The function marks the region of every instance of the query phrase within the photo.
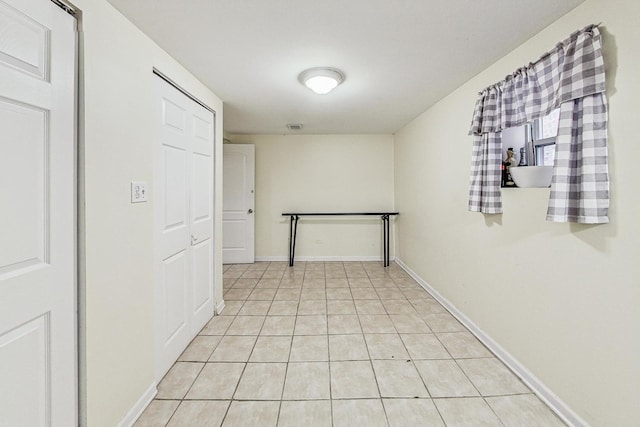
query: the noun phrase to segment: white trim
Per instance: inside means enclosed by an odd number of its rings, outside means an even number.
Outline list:
[[[215,312],[216,315],[220,315],[224,309],[225,307],[225,301],[223,300],[218,304],[216,305]]]
[[[255,256],[255,262],[275,262],[288,261],[288,257],[284,256]]]
[[[330,262],[341,261],[349,262],[360,261],[366,262],[377,261],[383,261],[382,256],[296,256],[294,261],[326,261]],[[287,256],[255,256],[255,262],[276,262],[287,261],[289,260]],[[390,261],[396,260],[394,256],[390,256]]]
[[[128,412],[124,418],[117,424],[117,427],[131,427],[141,415],[147,407],[151,402],[157,393],[157,385],[154,381],[142,395],[135,404]]]
[[[399,258],[394,261],[441,304],[459,321],[506,365],[510,369],[546,404],[566,423],[571,426],[578,427],[585,427],[589,425],[540,380],[520,362],[508,352],[469,318],[459,310],[430,285],[412,270]]]

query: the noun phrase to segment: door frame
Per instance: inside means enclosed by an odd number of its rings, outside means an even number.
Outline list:
[[[155,77],[159,78],[188,98],[212,114],[213,122],[212,134],[213,140],[211,166],[212,187],[213,194],[211,195],[212,201],[212,243],[214,252],[211,262],[211,272],[212,280],[211,289],[213,301],[213,309],[212,316],[217,315],[216,294],[217,283],[216,282],[216,270],[217,268],[215,260],[217,256],[215,240],[217,238],[216,221],[216,203],[215,196],[216,174],[216,147],[217,115],[216,111],[184,88],[156,67],[152,67],[152,73]],[[154,243],[153,266],[154,306],[154,375],[156,382],[159,382],[164,376],[170,367],[165,370],[161,365],[159,351],[160,347],[159,343],[158,304],[158,285],[161,275],[159,269],[160,267],[158,261],[160,258],[158,250],[158,245]],[[158,152],[155,139],[154,141],[152,157],[153,155],[154,171],[153,175],[154,193],[158,190],[155,186],[158,181],[157,177],[159,173],[158,166]],[[157,238],[157,206],[154,206],[153,221],[153,236],[154,242]],[[153,109],[157,108],[154,104]]]

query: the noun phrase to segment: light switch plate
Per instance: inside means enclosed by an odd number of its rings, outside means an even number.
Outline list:
[[[131,203],[138,203],[147,201],[147,182],[137,182],[131,181]]]

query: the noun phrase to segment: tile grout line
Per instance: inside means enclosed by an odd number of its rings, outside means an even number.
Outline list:
[[[383,409],[383,413],[385,414],[385,420],[388,427],[390,424],[388,418],[387,412],[382,399],[382,395],[380,387],[375,369],[373,365],[373,361],[369,347],[364,330],[362,327],[362,321],[360,315],[356,305],[356,311],[360,324],[362,330],[363,336],[365,343],[365,348],[367,349],[367,353],[369,357],[368,361],[372,372],[378,393],[378,398]],[[355,299],[354,304],[355,306]]]
[[[446,426],[446,423],[442,414],[435,403],[433,401],[433,397],[426,382],[426,381],[416,366],[414,358],[411,355],[399,331],[394,323],[394,327],[411,361],[413,367],[417,373],[419,378],[424,386],[428,396],[431,399],[432,403],[444,425]],[[415,305],[411,301],[409,297],[401,290],[400,290],[407,300],[415,309]],[[443,349],[444,347],[448,354],[448,351],[443,344]],[[392,282],[396,283],[394,279],[392,278]],[[429,330],[433,332],[431,328],[427,325],[429,328]],[[385,306],[385,311],[389,312],[388,311]]]
[[[383,398],[375,369],[373,365],[374,359],[372,359],[368,343],[365,338],[365,334],[361,317],[366,314],[360,312],[355,304],[357,300],[370,301],[367,299],[353,298],[351,283],[349,279],[357,279],[365,277],[370,282],[373,293],[381,304],[393,328],[395,335],[399,337],[403,348],[406,352],[413,367],[425,388],[427,392],[427,397],[433,404],[441,420],[444,422],[443,414],[435,403],[436,401],[448,399],[464,399],[480,397],[486,406],[489,406],[491,412],[499,421],[504,426],[504,422],[489,403],[487,399],[491,397],[502,397],[531,395],[535,396],[527,386],[527,392],[492,395],[483,396],[458,361],[462,360],[479,359],[495,358],[495,355],[489,350],[489,356],[467,357],[454,357],[449,348],[445,346],[441,338],[445,334],[460,332],[468,332],[468,330],[451,332],[445,331],[438,332],[429,325],[420,313],[412,297],[415,297],[416,293],[412,292],[413,288],[406,283],[404,287],[400,288],[396,280],[402,280],[403,276],[395,277],[392,275],[394,263],[391,270],[383,270],[387,276],[380,276],[377,270],[378,263],[371,264],[372,268],[366,269],[362,263],[349,263],[360,268],[350,268],[352,276],[350,276],[344,263],[341,264],[344,270],[347,282],[347,287],[351,295],[351,301],[353,305],[360,330],[360,334],[350,333],[343,333],[331,334],[329,330],[329,299],[327,293],[327,281],[328,267],[327,263],[322,262],[323,278],[317,277],[318,273],[321,269],[316,266],[321,264],[311,263],[305,263],[305,269],[302,275],[301,279],[294,279],[291,274],[289,280],[296,281],[301,280],[300,286],[294,289],[300,289],[300,293],[297,300],[292,300],[292,302],[296,302],[295,317],[287,359],[285,366],[285,374],[279,400],[267,399],[263,401],[279,401],[278,412],[276,420],[279,424],[284,398],[284,394],[289,365],[291,363],[291,357],[295,335],[295,329],[298,323],[299,316],[306,316],[299,313],[300,304],[304,301],[317,301],[316,299],[302,299],[302,292],[305,288],[304,280],[308,269],[310,274],[308,278],[314,280],[322,279],[324,282],[324,312],[323,316],[326,322],[326,330],[321,335],[315,334],[309,336],[322,336],[326,337],[327,346],[326,353],[329,377],[329,397],[331,424],[334,425],[333,401],[346,400],[366,400],[371,398],[334,398],[331,385],[331,348],[329,338],[333,335],[362,335],[367,353],[368,357],[369,365],[374,375],[378,392],[378,398],[383,407],[387,423],[387,425],[390,425],[389,415],[387,413],[387,409],[384,403]],[[266,272],[269,271],[271,276],[278,274],[276,269],[270,270],[272,263],[268,263],[264,268],[251,269],[247,268],[239,275],[241,276],[252,270],[249,275],[255,275],[261,272],[257,282],[249,290],[248,294],[242,298],[242,292],[237,300],[232,300],[241,303],[234,315],[230,316],[232,319],[222,332],[221,338],[211,348],[209,356],[204,361],[196,360],[177,360],[181,363],[201,363],[202,366],[184,394],[180,399],[168,399],[157,398],[153,400],[162,401],[177,401],[178,404],[169,417],[167,424],[175,417],[180,406],[186,401],[225,401],[229,402],[221,422],[224,423],[230,410],[231,406],[234,401],[252,401],[257,399],[238,399],[234,398],[246,369],[255,350],[259,339],[263,337],[262,332],[268,319],[273,316],[277,316],[277,314],[270,314],[273,305],[276,300],[276,296],[281,287],[287,275],[285,267],[280,276],[279,282],[276,288],[261,288],[260,283],[265,277]],[[417,368],[415,360],[409,352],[407,345],[400,332],[399,328],[401,324],[394,321],[393,315],[383,302],[380,289],[386,289],[388,286],[381,286],[377,288],[373,284],[372,280],[383,279],[389,279],[394,283],[395,289],[399,289],[406,300],[416,312],[420,321],[425,323],[430,331],[428,335],[432,335],[449,356],[449,359],[424,359],[427,360],[452,360],[457,368],[462,371],[464,376],[467,380],[478,393],[478,397],[458,396],[451,396],[433,397],[427,386],[426,381]],[[232,363],[232,361],[210,361],[211,357],[225,337],[238,336],[248,336],[246,335],[227,335],[231,327],[240,316],[262,316],[263,320],[257,333],[256,339],[247,358],[230,399],[185,399],[201,375],[208,363]],[[267,312],[264,316],[257,314],[239,314],[248,301],[268,301],[263,299],[251,300],[247,299],[258,289],[275,289],[271,299],[268,302]],[[314,401],[324,401],[327,399],[289,399],[292,401],[299,401],[303,402]],[[201,334],[207,325],[205,325],[194,339],[198,337],[213,336],[217,335],[207,335]],[[230,291],[233,287],[242,277],[236,277],[229,288]],[[317,289],[320,287],[312,284],[311,286],[307,286],[306,289]],[[408,398],[399,396],[387,398],[390,399],[406,399]],[[311,308],[311,312],[307,315],[311,316],[315,315],[315,309]],[[408,313],[399,312],[398,315],[412,316]],[[332,269],[331,275],[337,275],[336,270]],[[405,333],[408,335],[415,333],[410,331]],[[225,268],[224,272],[227,273],[230,268]],[[278,279],[273,277],[268,277],[265,279]],[[306,334],[297,336],[307,336],[309,335]],[[332,266],[338,264],[332,262]],[[369,288],[369,286],[361,288],[362,289]],[[393,293],[385,293],[389,296]],[[360,275],[363,271],[365,276]],[[234,288],[237,289],[247,289],[245,288]],[[403,320],[397,319],[400,323]],[[381,335],[387,332],[380,332]],[[410,291],[405,294],[405,290]],[[374,335],[378,332],[372,332]],[[283,301],[290,301],[290,300],[280,300]],[[422,332],[415,332],[416,334]],[[544,406],[549,407],[543,403]],[[313,304],[308,305],[313,306]]]
[[[331,426],[334,427],[333,399],[333,396],[331,384],[331,380],[332,376],[331,371],[331,356],[330,351],[329,328],[329,324],[328,317],[329,315],[328,300],[329,299],[325,298],[325,306],[327,318],[327,363],[329,378],[329,385],[328,383],[329,391],[329,396],[330,418]],[[325,297],[327,297],[326,288],[326,277],[325,280]],[[343,268],[344,270],[344,265],[342,264]]]
[[[240,383],[240,381],[246,369],[248,362],[249,357],[250,359],[250,353],[247,359],[247,361],[244,365],[237,382],[231,395],[230,399],[229,404],[221,421],[220,424],[222,426],[226,420],[234,400],[234,397],[236,393]],[[234,319],[225,330],[223,338],[227,336],[227,332],[231,326],[235,321],[238,315],[237,313],[234,317]],[[242,305],[238,311],[239,314],[240,311],[246,302],[246,298],[242,304]],[[212,354],[211,358],[213,356],[213,352]],[[255,347],[255,342],[254,345]]]
[[[380,398],[380,405],[382,406],[383,412],[385,415],[385,419],[387,426],[391,425],[387,411],[386,407],[385,407],[379,381],[378,380],[378,376],[375,369],[369,348],[369,346],[366,340],[366,335],[365,338],[365,343],[369,357],[369,362],[370,362],[376,384]],[[368,275],[366,271],[369,281],[372,281]],[[375,288],[373,288],[374,292],[377,296],[377,292],[375,292]],[[360,315],[358,311],[358,319]],[[386,311],[383,305],[383,309]],[[364,335],[364,329],[363,331],[363,337]],[[356,309],[357,312],[357,306]],[[395,330],[395,325],[394,328]],[[373,283],[372,286],[373,287]]]

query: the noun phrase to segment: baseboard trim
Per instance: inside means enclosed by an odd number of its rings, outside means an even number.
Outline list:
[[[216,315],[220,315],[225,307],[225,301],[223,300],[222,299],[218,305],[217,305],[215,309],[215,313]]]
[[[296,256],[294,261],[324,261],[333,262],[337,261],[354,262],[362,261],[360,262],[383,261],[382,256]],[[255,256],[255,262],[277,262],[288,261],[288,256]],[[390,256],[390,261],[396,259],[392,256]]]
[[[279,262],[288,261],[288,257],[284,256],[256,256],[255,258],[255,262]]]
[[[117,427],[132,427],[135,422],[140,416],[151,402],[157,393],[157,385],[154,381],[148,388],[141,396],[138,400],[122,420],[118,423]]]
[[[441,304],[459,321],[488,348],[508,367],[544,402],[567,424],[574,427],[589,427],[587,423],[567,405],[541,381],[519,361],[508,352],[477,325],[410,268],[400,259],[396,258],[395,262],[416,281]]]

